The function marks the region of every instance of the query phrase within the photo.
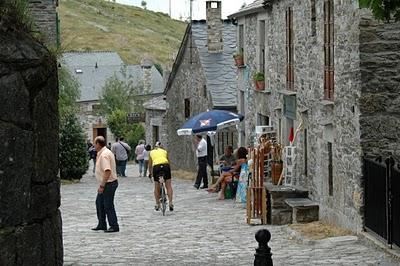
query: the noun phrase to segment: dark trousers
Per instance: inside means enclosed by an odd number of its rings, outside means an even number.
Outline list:
[[[103,193],[98,193],[96,200],[96,206],[98,221],[98,227],[107,228],[106,219],[107,218],[109,226],[113,228],[119,228],[115,209],[114,204],[114,200],[115,192],[118,186],[118,180],[112,182],[106,183]]]
[[[198,157],[198,171],[195,183],[196,186],[200,186],[201,180],[203,180],[203,184],[204,186],[208,186],[207,167],[207,156],[203,156],[205,157]]]
[[[126,168],[127,160],[116,160],[116,165],[117,175],[124,176],[124,177],[126,176],[125,172]]]

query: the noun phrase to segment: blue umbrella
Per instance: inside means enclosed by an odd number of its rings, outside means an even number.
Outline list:
[[[181,128],[177,130],[177,135],[190,135],[205,132],[214,132],[220,129],[231,126],[237,124],[244,119],[244,115],[234,113],[229,111],[221,110],[211,110],[209,111],[203,112],[191,118],[186,122],[184,124]]]

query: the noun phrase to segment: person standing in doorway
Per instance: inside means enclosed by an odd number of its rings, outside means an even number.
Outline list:
[[[196,155],[198,160],[198,170],[196,180],[194,186],[197,189],[202,188],[200,189],[208,188],[207,166],[207,143],[201,135],[196,135],[193,140],[193,144],[196,151]],[[202,179],[203,181],[203,185],[201,188],[200,186]]]
[[[119,231],[119,227],[114,204],[114,198],[116,190],[118,186],[118,180],[116,172],[116,166],[114,154],[110,150],[106,148],[106,142],[103,136],[99,136],[95,138],[94,144],[97,152],[96,173],[96,178],[99,183],[98,191],[96,201],[96,208],[98,220],[98,225],[91,229],[95,231],[102,230],[108,233],[117,232]],[[106,217],[108,221],[109,227],[107,230]]]
[[[136,146],[135,150],[136,160],[138,161],[139,167],[139,177],[143,176],[142,175],[143,170],[144,166],[144,156],[145,146],[145,142],[144,140],[140,140],[138,145]]]
[[[128,144],[124,142],[124,138],[122,136],[118,141],[112,145],[112,151],[115,155],[117,168],[117,174],[118,174],[123,177],[126,177],[125,170],[126,172],[126,166],[128,158],[128,153],[131,149],[131,148]]]

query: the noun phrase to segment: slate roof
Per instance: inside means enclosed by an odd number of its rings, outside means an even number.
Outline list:
[[[78,80],[81,85],[81,96],[78,102],[91,101],[96,101],[100,99],[102,89],[107,79],[113,76],[114,74],[121,79],[123,78],[121,71],[125,64],[116,52],[99,52],[68,52],[63,54],[61,64],[66,66],[66,67],[74,77]],[[156,68],[153,66],[151,70],[152,72],[152,88],[149,94],[155,94],[162,93],[163,89],[163,78]],[[143,70],[140,65],[126,65],[127,77],[132,77],[135,84],[143,84]]]
[[[165,95],[160,95],[162,96],[155,97],[143,103],[143,107],[146,109],[152,110],[156,110],[165,111],[167,106],[166,100],[165,99]]]
[[[229,20],[223,20],[223,43],[224,45],[222,53],[209,53],[207,46],[207,25],[205,20],[192,21],[192,31],[193,39],[198,50],[201,64],[205,74],[207,89],[211,92],[212,102],[214,107],[221,107],[236,106],[237,97],[236,96],[236,75],[237,71],[232,56],[236,50],[236,26]]]
[[[69,52],[63,53],[63,59],[68,66],[81,66],[79,67],[88,66],[95,66],[96,62],[100,66],[120,66],[124,64],[118,53],[109,51],[85,51],[79,52],[71,51],[73,52]]]
[[[268,4],[271,1],[259,0],[255,0],[255,1],[249,4],[242,8],[238,11],[228,16],[228,18],[234,18],[243,16],[254,13],[258,12],[259,10],[263,10],[264,6]]]

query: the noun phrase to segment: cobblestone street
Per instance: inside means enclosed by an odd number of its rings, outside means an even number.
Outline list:
[[[248,226],[245,221],[245,209],[231,200],[220,201],[216,200],[216,194],[209,194],[203,190],[194,190],[192,181],[173,179],[175,212],[167,212],[164,218],[160,212],[154,212],[153,185],[148,178],[138,178],[136,166],[128,165],[128,178],[120,178],[115,201],[121,232],[109,234],[89,230],[97,224],[95,201],[97,186],[95,178],[91,175],[87,175],[77,184],[63,185],[61,189],[62,201],[61,209],[63,221],[64,265],[253,265],[255,248],[258,246],[253,234],[264,226]],[[356,237],[343,237],[327,239],[308,244],[291,239],[286,226],[266,226],[272,234],[271,245],[274,265],[399,265],[386,254],[360,242]]]

